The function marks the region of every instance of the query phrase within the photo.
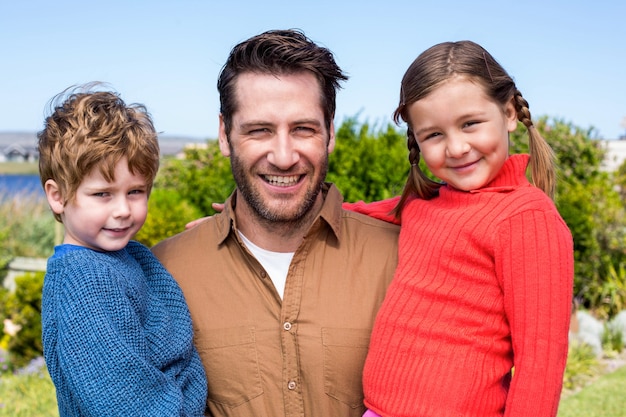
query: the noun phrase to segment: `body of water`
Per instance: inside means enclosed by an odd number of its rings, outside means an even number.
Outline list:
[[[11,198],[22,195],[35,195],[39,197],[44,197],[44,193],[41,185],[39,176],[35,174],[17,175],[12,175],[0,174],[0,198]]]

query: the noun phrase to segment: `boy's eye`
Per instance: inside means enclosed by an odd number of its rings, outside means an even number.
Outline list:
[[[127,194],[142,194],[146,191],[142,189],[135,189],[137,190],[132,190]]]
[[[107,192],[97,192],[92,194],[94,195],[92,196],[99,197],[105,197],[109,195],[109,193]]]

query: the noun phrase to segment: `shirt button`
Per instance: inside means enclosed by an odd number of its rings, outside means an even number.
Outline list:
[[[291,323],[289,322],[285,322],[283,325],[284,330],[289,331],[292,327]]]
[[[290,390],[294,390],[296,387],[296,382],[294,381],[289,381],[288,384],[288,389]]]

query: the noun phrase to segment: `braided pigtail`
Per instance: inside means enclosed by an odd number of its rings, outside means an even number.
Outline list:
[[[401,218],[401,212],[409,197],[417,195],[419,198],[428,200],[437,196],[441,184],[430,179],[426,175],[421,169],[419,164],[420,158],[420,149],[411,128],[407,128],[407,147],[409,151],[408,159],[411,165],[408,178],[403,191],[401,198],[394,210],[396,217]]]
[[[523,97],[520,91],[516,89],[514,95],[514,103],[518,120],[526,126],[529,136],[529,148],[531,171],[532,180],[533,184],[545,192],[553,200],[556,186],[555,159],[554,152],[546,141],[537,130],[532,121],[528,103]]]

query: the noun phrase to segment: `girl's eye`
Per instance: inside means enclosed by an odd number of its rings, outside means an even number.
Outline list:
[[[109,193],[105,192],[96,192],[98,193],[93,193],[93,196],[98,197],[105,197],[109,195]]]
[[[439,132],[432,132],[434,133],[430,133],[424,136],[422,140],[423,141],[437,137],[441,135]]]
[[[464,124],[464,127],[470,127],[479,123],[478,121],[469,121]]]

